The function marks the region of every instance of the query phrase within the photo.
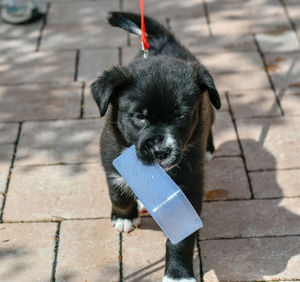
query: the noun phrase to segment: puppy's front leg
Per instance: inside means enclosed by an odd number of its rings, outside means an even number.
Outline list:
[[[166,264],[165,275],[162,282],[173,282],[177,281],[184,282],[196,282],[196,279],[194,278],[193,265],[193,255],[196,233],[194,233],[182,241],[175,245],[174,245],[167,239],[166,246]]]
[[[112,204],[111,221],[114,227],[120,232],[129,232],[133,230],[140,225],[140,218],[138,215],[137,202],[135,197],[127,185],[127,187],[121,187],[117,186],[109,181],[109,191],[110,197]]]

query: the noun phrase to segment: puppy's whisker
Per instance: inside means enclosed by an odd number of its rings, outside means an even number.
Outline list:
[[[183,155],[182,158],[183,162],[184,160],[187,166],[192,173],[193,170],[192,165],[190,161],[187,157]]]

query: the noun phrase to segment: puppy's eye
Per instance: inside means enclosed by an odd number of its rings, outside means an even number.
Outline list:
[[[137,126],[140,127],[144,127],[147,123],[146,117],[143,114],[139,113],[133,113],[135,114],[131,114],[131,118],[133,123]]]
[[[179,116],[175,119],[178,121],[183,121],[187,120],[188,116],[184,114]]]
[[[137,113],[135,116],[136,119],[141,120],[145,120],[145,116],[140,113]]]

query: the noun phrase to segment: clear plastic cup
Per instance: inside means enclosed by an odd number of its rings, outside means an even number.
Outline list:
[[[112,162],[114,166],[127,183],[131,189],[142,203],[163,231],[173,244],[176,244],[197,230],[203,227],[201,219],[189,201],[181,190],[165,171],[157,164],[151,165],[145,165],[137,159],[136,152],[134,146],[131,146]]]

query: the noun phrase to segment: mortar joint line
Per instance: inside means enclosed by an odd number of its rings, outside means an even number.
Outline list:
[[[6,202],[7,198],[7,194],[9,189],[9,186],[11,178],[15,160],[20,137],[22,128],[23,122],[20,122],[19,124],[18,131],[15,143],[14,144],[14,148],[10,166],[9,168],[7,180],[6,184],[5,191],[3,194],[3,199],[2,206],[0,212],[0,223],[3,223],[3,216]]]
[[[78,49],[76,49],[75,64],[74,79],[74,81],[77,81],[78,79],[79,63],[80,59],[80,50]]]
[[[119,234],[119,281],[122,282],[123,282],[123,249],[122,251],[123,245],[123,235],[121,231]]]
[[[288,9],[284,0],[279,0],[279,1],[283,8],[285,14],[289,22],[289,23],[291,26],[296,35],[297,39],[299,42],[300,45],[300,36],[298,35],[297,28],[295,23],[291,17],[289,13]]]
[[[263,63],[263,66],[269,82],[272,90],[275,97],[276,102],[280,110],[282,116],[284,116],[284,112],[282,107],[278,96],[276,92],[276,89],[269,72],[268,69],[268,65],[263,52],[259,44],[259,43],[256,38],[255,34],[252,34],[254,43],[259,54]]]
[[[84,81],[82,82],[81,93],[80,109],[80,112],[79,119],[83,119],[84,113],[85,102],[85,98],[84,96],[86,83]]]
[[[57,261],[58,253],[60,238],[61,222],[57,222],[57,228],[55,236],[55,241],[54,254],[54,258],[52,266],[52,271],[51,282],[55,282],[56,280],[56,275]]]
[[[198,253],[199,261],[199,266],[200,270],[199,268],[200,281],[203,282],[204,282],[203,264],[202,261],[201,253],[200,242],[199,231],[198,233],[197,231],[196,236],[196,244]]]
[[[244,152],[240,138],[235,118],[233,112],[231,104],[229,98],[228,92],[225,92],[225,96],[228,104],[230,116],[231,116],[232,121],[237,138],[238,144],[241,152],[241,156],[244,166],[244,167],[248,182],[251,196],[251,199],[254,199],[254,196],[253,189],[248,169]]]
[[[213,35],[211,27],[211,22],[209,13],[209,9],[207,4],[205,0],[202,0],[202,4],[204,12],[206,23],[208,29],[209,35],[209,37],[212,37]]]
[[[36,49],[35,51],[38,52],[40,49],[40,47],[43,35],[43,32],[45,28],[46,27],[48,14],[51,6],[51,4],[52,3],[48,2],[47,1],[45,14],[42,20],[42,23],[37,40]]]

